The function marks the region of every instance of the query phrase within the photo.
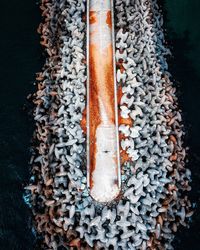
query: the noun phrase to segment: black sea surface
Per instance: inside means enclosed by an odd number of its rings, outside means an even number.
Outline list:
[[[35,0],[5,0],[0,2],[0,29],[1,33],[0,42],[0,250],[30,250],[35,249],[35,240],[31,230],[31,225],[30,212],[28,208],[24,203],[22,198],[24,185],[28,182],[29,174],[29,169],[28,165],[30,140],[33,132],[33,121],[27,116],[28,104],[26,100],[26,96],[34,91],[34,85],[35,73],[40,70],[44,62],[38,36],[36,30],[40,22],[40,13],[39,8]],[[186,139],[186,143],[190,148],[188,165],[192,171],[192,175],[193,179],[191,197],[193,203],[196,203],[196,210],[191,223],[190,229],[181,229],[176,237],[174,244],[175,249],[188,250],[192,249],[196,250],[200,249],[200,204],[199,200],[200,186],[200,16],[199,12],[200,8],[200,0],[159,0],[164,11],[166,34],[167,40],[174,56],[169,61],[169,68],[175,80],[175,85],[177,86],[180,103],[183,113],[187,134]]]

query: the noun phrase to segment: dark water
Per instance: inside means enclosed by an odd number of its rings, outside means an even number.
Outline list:
[[[167,39],[174,57],[169,61],[170,65],[169,69],[175,79],[178,90],[180,105],[182,109],[186,128],[186,144],[190,147],[188,167],[191,169],[193,182],[192,185],[192,191],[190,195],[191,200],[196,203],[196,211],[192,219],[190,229],[182,229],[177,236],[175,242],[175,249],[186,250],[194,249],[195,250],[200,249],[200,171],[200,95],[199,97],[200,89],[200,16],[199,12],[200,8],[200,0],[164,0],[164,11]]]
[[[32,131],[31,122],[23,109],[26,102],[26,96],[33,91],[33,82],[35,77],[35,73],[41,69],[42,61],[41,51],[39,43],[39,38],[36,32],[36,29],[40,21],[40,14],[39,9],[34,0],[6,0],[0,2],[0,29],[1,33],[0,44],[0,250],[6,250],[15,249],[20,250],[33,249],[33,242],[34,238],[29,227],[29,212],[22,199],[23,185],[28,179],[29,174],[28,171],[29,148]]]
[[[30,140],[33,129],[32,122],[27,115],[26,106],[26,96],[34,90],[33,84],[36,72],[40,71],[43,61],[42,54],[36,29],[40,21],[40,12],[35,0],[5,0],[0,3],[1,16],[0,14],[0,28],[1,32],[0,47],[0,163],[0,250],[30,250],[35,248],[34,239],[30,227],[30,213],[28,209],[24,204],[22,197],[23,191],[23,185],[27,183],[29,175],[28,165]],[[170,70],[177,82],[180,103],[184,113],[184,117],[187,130],[187,136],[186,141],[190,148],[190,159],[189,165],[193,174],[193,190],[190,195],[193,202],[196,202],[198,206],[189,230],[181,229],[175,240],[175,249],[188,250],[192,249],[196,250],[200,249],[200,210],[199,206],[200,178],[200,107],[200,13],[200,0],[166,0],[162,2],[165,12],[165,21],[167,37],[174,56],[170,61]]]

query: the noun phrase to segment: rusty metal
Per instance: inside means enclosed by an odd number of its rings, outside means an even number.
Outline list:
[[[88,185],[92,197],[99,202],[108,202],[117,197],[120,191],[120,163],[119,146],[118,123],[117,98],[115,66],[115,61],[113,17],[113,8],[111,0],[90,0],[88,4],[87,13],[87,23],[88,27],[87,38],[87,63],[88,67],[87,74],[88,78],[87,83],[87,155]]]

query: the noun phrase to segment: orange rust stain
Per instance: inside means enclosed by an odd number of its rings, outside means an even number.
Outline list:
[[[80,249],[81,245],[81,240],[79,238],[75,238],[77,239],[73,239],[70,243],[69,246],[73,247],[77,247],[75,248]]]
[[[176,161],[178,157],[177,153],[174,153],[174,154],[170,156],[170,161]]]
[[[121,148],[121,145],[120,148],[120,162],[122,166],[125,162],[130,161],[130,158],[127,152]],[[119,134],[119,141],[120,141],[127,138],[124,134],[120,133]]]
[[[131,160],[131,159],[125,149],[124,151],[121,146],[120,144],[120,162],[122,166],[125,162],[127,162]],[[124,134],[120,132],[119,135],[119,141],[124,140],[127,138]]]
[[[123,66],[121,63],[119,68],[121,73],[123,73],[125,70],[124,66]]]
[[[121,74],[122,73],[126,70],[125,69],[123,65],[123,59],[119,59],[117,63],[116,64],[117,69],[120,69]]]
[[[124,134],[120,132],[119,135],[119,141],[120,141],[127,138]]]
[[[122,87],[123,86],[119,85],[117,91],[118,100],[118,104],[119,106],[122,96],[123,96]]]
[[[133,119],[131,117],[127,118],[122,118],[120,115],[120,109],[118,109],[118,122],[120,126],[122,124],[126,125],[133,126]],[[123,95],[122,88],[121,84],[120,86],[118,86],[117,94],[118,98],[118,105],[120,105],[120,102]]]
[[[119,117],[119,125],[124,124],[125,125],[129,125],[131,128],[133,125],[133,120],[129,117],[130,118],[125,118]]]
[[[120,109],[118,109],[118,122],[119,126],[123,124],[124,125],[134,126],[133,125],[133,121],[131,117],[127,118],[122,118],[120,115]],[[121,145],[120,148],[120,161],[122,165],[126,162],[131,160],[131,159],[127,153],[126,152],[126,151],[121,148]],[[122,88],[121,84],[120,86],[119,84],[117,92],[118,100],[118,107],[120,104],[120,102],[123,95]],[[127,138],[124,134],[120,132],[119,135],[119,141],[120,141]]]
[[[126,162],[130,161],[130,157],[129,156],[125,150],[122,150],[120,153],[120,161],[122,165]]]
[[[120,145],[120,162],[122,166],[125,162],[127,162],[131,160],[131,159],[125,149],[124,151]],[[127,138],[124,134],[120,132],[119,135],[119,141],[123,140]]]
[[[95,68],[95,60],[91,54],[90,52],[90,59],[89,70],[90,80],[89,84],[90,88],[88,95],[89,93],[89,101],[90,111],[89,109],[90,117],[89,123],[90,125],[90,136],[89,134],[90,140],[90,166],[90,188],[94,187],[93,186],[93,182],[91,177],[95,167],[96,143],[96,130],[98,126],[101,122],[100,111],[98,99],[97,100],[98,90],[97,85],[95,79],[95,73],[96,75]],[[92,48],[89,49],[92,50]]]
[[[107,15],[106,22],[110,29],[112,29],[112,20],[111,11],[107,11]]]
[[[177,141],[174,135],[170,135],[170,138],[169,138],[175,145],[177,142]]]
[[[86,65],[87,63],[86,59],[85,58],[81,60],[82,63]]]
[[[89,23],[92,24],[97,23],[97,12],[95,11],[90,11],[89,14]]]
[[[115,116],[114,93],[114,75],[113,60],[112,53],[113,53],[111,44],[106,48],[104,49],[103,54],[99,49],[98,45],[90,44],[89,53],[89,70],[90,78],[89,76],[90,81],[89,86],[90,91],[89,95],[90,119],[89,124],[90,122],[90,136],[89,134],[90,142],[90,187],[93,188],[92,178],[92,174],[95,168],[96,161],[95,157],[96,153],[96,132],[97,128],[100,124],[102,122],[102,118],[100,112],[100,108],[99,99],[101,99],[105,106],[107,115],[110,122],[115,124]]]

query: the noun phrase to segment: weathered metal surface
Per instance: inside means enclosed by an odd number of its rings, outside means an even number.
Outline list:
[[[115,74],[115,70],[113,24],[112,1],[108,0],[90,0],[87,13],[88,31],[87,38],[88,36],[88,70],[87,93],[87,156],[88,178],[88,185],[90,189],[91,196],[96,200],[100,202],[108,202],[116,198],[120,190],[120,170],[119,149],[118,126],[117,100]]]

